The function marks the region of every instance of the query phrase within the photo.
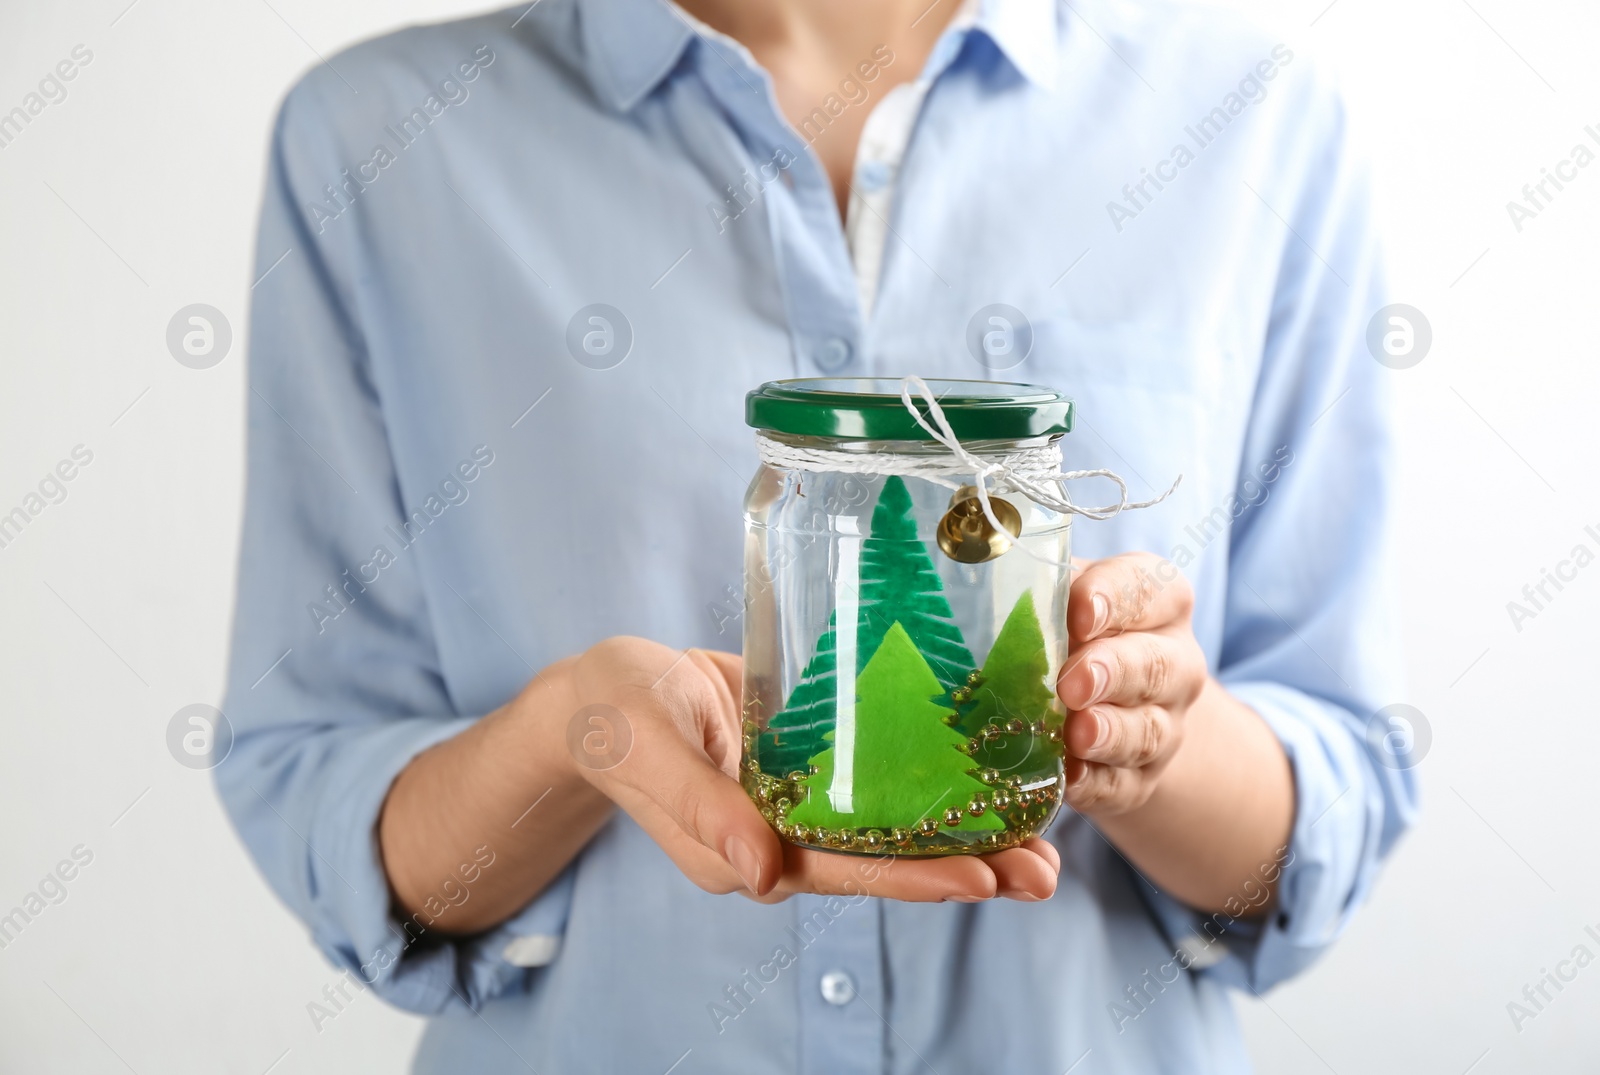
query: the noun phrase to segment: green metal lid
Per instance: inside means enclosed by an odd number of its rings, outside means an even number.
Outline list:
[[[801,378],[769,382],[746,395],[746,423],[753,428],[780,433],[845,439],[933,441],[904,406],[899,378]],[[959,441],[1021,439],[1071,432],[1073,400],[1055,390],[1031,384],[933,378],[927,382]],[[915,393],[912,398],[926,419],[926,406]]]

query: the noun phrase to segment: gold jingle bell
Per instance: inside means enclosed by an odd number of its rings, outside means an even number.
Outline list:
[[[998,558],[1010,549],[1013,539],[1019,535],[1022,527],[1020,514],[1011,503],[991,494],[990,503],[994,515],[1008,533],[997,531],[985,515],[975,487],[965,484],[953,495],[950,507],[938,524],[936,535],[939,546],[946,555],[960,563],[977,564]]]

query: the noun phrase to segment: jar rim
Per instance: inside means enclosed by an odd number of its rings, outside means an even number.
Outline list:
[[[903,405],[900,378],[796,378],[768,382],[746,396],[746,424],[762,431],[850,440],[934,441]],[[958,379],[934,379],[927,381],[957,439],[1014,440],[1071,432],[1074,407],[1072,398],[1053,389],[1035,384]]]

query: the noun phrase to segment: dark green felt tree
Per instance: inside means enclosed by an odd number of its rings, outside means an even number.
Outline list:
[[[858,621],[855,626],[858,675],[878,648],[891,625],[899,622],[946,691],[962,685],[976,665],[955,622],[927,545],[918,538],[910,493],[900,476],[888,477],[875,505],[868,536],[862,543],[859,571]],[[781,777],[795,771],[806,771],[811,758],[825,749],[824,735],[835,725],[838,622],[833,614],[785,708],[775,716],[758,744],[758,763],[767,774]]]
[[[942,831],[981,832],[1005,829],[1004,821],[989,810],[975,817],[966,811],[967,804],[990,789],[968,772],[973,762],[962,750],[967,738],[943,722],[953,711],[943,702],[944,688],[902,624],[893,623],[856,680],[857,693],[848,781],[839,781],[838,727],[825,734],[831,744],[813,759],[819,771],[802,781],[803,797],[787,815],[794,824],[837,830],[841,828],[911,828],[924,818],[940,819]],[[953,807],[963,811],[957,826],[943,825],[944,811]]]
[[[860,572],[861,589],[860,600],[865,624],[857,645],[864,664],[894,624],[900,624],[946,690],[962,685],[976,665],[953,616],[926,544],[918,538],[910,494],[901,478],[893,475],[885,482],[872,517],[870,537],[863,543]]]
[[[772,776],[783,777],[794,771],[806,772],[811,758],[825,748],[825,735],[834,727],[837,658],[836,649],[836,613],[830,616],[827,628],[818,641],[815,653],[807,665],[785,708],[776,714],[759,741],[757,758],[762,770]]]

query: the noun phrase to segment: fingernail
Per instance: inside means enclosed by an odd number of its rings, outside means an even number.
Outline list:
[[[1089,749],[1098,749],[1107,739],[1109,731],[1108,722],[1105,717],[1096,712],[1091,714],[1094,720],[1095,728],[1095,737]]]
[[[1095,662],[1091,662],[1092,687],[1090,701],[1099,701],[1109,682],[1109,670],[1102,664]]]
[[[946,898],[950,901],[964,903],[975,903],[984,902],[981,897],[963,896],[951,896]]]
[[[1005,898],[1023,902],[1038,902],[1042,901],[1042,897],[1023,890],[1005,890],[997,894]]]
[[[1097,635],[1108,624],[1110,616],[1109,602],[1105,596],[1097,593],[1093,596],[1092,601],[1094,612],[1094,620],[1090,635]]]
[[[759,859],[747,843],[741,838],[735,835],[726,839],[724,852],[725,858],[751,892],[759,893],[759,886],[762,871]]]

